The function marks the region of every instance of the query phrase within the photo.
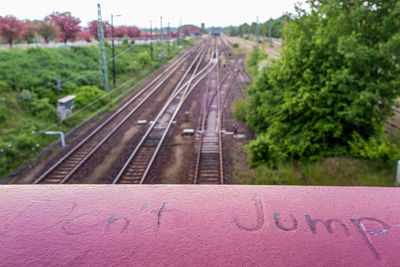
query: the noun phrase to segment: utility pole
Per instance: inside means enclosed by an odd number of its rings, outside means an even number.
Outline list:
[[[269,41],[273,42],[272,41],[272,24],[271,26],[272,22],[272,18],[270,18],[269,25]]]
[[[180,18],[180,21],[178,31],[178,45],[181,46],[181,30],[180,32],[182,24],[182,20]]]
[[[259,41],[259,23],[258,16],[257,16],[256,31],[256,42],[258,45]]]
[[[285,18],[284,28],[283,33],[284,31],[284,41],[287,41],[287,37],[286,30],[288,26],[288,17]]]
[[[161,49],[161,58],[164,59],[165,59],[164,43],[163,35],[162,20],[162,15],[160,18],[160,33]]]
[[[116,85],[116,77],[115,60],[115,53],[114,38],[114,34],[113,19],[114,15],[112,13],[111,15],[111,31],[112,37],[111,35],[112,41],[112,66],[113,84],[114,89]],[[121,15],[116,15],[114,16],[118,17]]]
[[[150,21],[150,42],[151,40],[150,47],[151,57],[152,61],[154,59],[153,56],[153,42],[152,38],[153,40],[152,29],[152,21]]]
[[[170,24],[168,21],[167,32],[167,56],[169,56],[170,42]]]
[[[99,54],[99,60],[100,80],[100,89],[102,89],[108,91],[109,89],[108,83],[107,64],[105,48],[104,39],[104,34],[102,20],[100,4],[98,4],[98,34]]]
[[[153,50],[154,58],[156,57],[157,47],[157,39],[155,36],[155,41],[153,43]],[[156,25],[157,21],[155,19],[154,22],[154,26],[155,24],[154,29],[154,35],[158,34],[157,33],[157,30]]]

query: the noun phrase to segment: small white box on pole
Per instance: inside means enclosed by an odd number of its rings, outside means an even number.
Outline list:
[[[57,105],[57,107],[58,115],[62,123],[72,112],[73,107],[74,108],[73,104],[73,100],[74,100],[76,96],[72,95],[68,95],[68,96],[62,98],[58,100]]]

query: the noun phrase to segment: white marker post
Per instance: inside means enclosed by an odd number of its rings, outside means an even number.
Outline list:
[[[398,160],[397,165],[396,181],[396,186],[400,186],[400,160]]]

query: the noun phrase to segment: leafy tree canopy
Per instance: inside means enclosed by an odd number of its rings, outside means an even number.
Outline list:
[[[249,102],[247,121],[258,132],[258,139],[250,145],[252,163],[268,162],[272,165],[279,161],[293,159],[314,159],[329,155],[341,155],[351,153],[356,156],[377,155],[362,150],[379,148],[385,142],[383,135],[383,126],[388,116],[392,114],[393,102],[400,92],[400,0],[374,0],[370,1],[354,0],[309,0],[310,11],[298,10],[298,16],[290,21],[287,30],[287,40],[280,59],[261,73],[255,84],[248,90]],[[391,149],[380,149],[384,152]]]

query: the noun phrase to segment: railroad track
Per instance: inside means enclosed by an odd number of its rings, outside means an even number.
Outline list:
[[[218,119],[219,115],[219,97],[215,97],[215,95],[219,95],[219,87],[218,64],[216,69],[210,73],[206,93],[207,98],[205,107],[203,113],[200,132],[199,132],[196,162],[194,176],[194,183],[216,184],[223,183],[223,169],[221,170],[222,165],[220,159],[221,155],[220,146],[221,145],[219,136],[220,130],[220,124]]]
[[[393,108],[394,112],[399,114],[400,113],[399,104],[395,103],[393,106]]]
[[[208,74],[216,64],[213,56],[211,54],[209,62],[204,67],[200,69],[203,64],[203,60],[208,49],[206,47],[196,60],[193,61],[189,69],[193,68],[193,72],[190,78],[186,76],[186,81],[184,82],[184,76],[175,89],[174,92],[159,113],[154,121],[140,141],[133,150],[133,151],[113,181],[114,184],[143,184],[147,175],[150,170],[155,159],[166,137],[177,114],[190,94],[196,87]],[[211,53],[217,53],[216,51]]]
[[[218,38],[221,43],[222,47],[221,51],[227,58],[233,54],[231,50],[230,52],[229,46],[230,46],[229,42],[222,37],[223,36],[219,36]]]
[[[34,182],[34,184],[44,183],[49,184],[60,184],[64,183],[101,147],[122,125],[128,121],[131,117],[150,97],[162,87],[175,72],[180,70],[187,60],[191,61],[190,58],[201,45],[200,45],[193,48],[181,56],[169,66],[159,75],[137,93],[107,119],[54,164],[45,170]]]
[[[218,67],[210,74],[206,90],[205,104],[203,107],[200,130],[196,136],[197,145],[195,148],[195,159],[193,179],[193,184],[224,184],[225,182],[223,149],[222,134],[223,110],[224,110],[226,101],[234,85],[238,75],[237,68],[241,61],[236,60],[229,65],[229,69],[221,81],[219,81],[219,72]],[[229,55],[229,50],[227,51],[226,47],[222,46],[222,50],[225,56]]]

